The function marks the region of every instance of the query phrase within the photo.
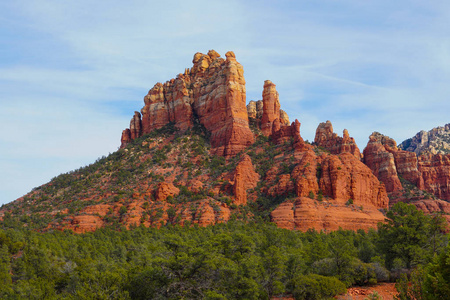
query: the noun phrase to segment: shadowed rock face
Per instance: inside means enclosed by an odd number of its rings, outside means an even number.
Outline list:
[[[289,229],[306,230],[310,228],[330,230],[336,230],[340,227],[346,229],[367,229],[376,227],[377,223],[384,221],[384,217],[379,208],[387,208],[389,200],[384,185],[380,183],[367,167],[350,153],[344,153],[338,156],[329,154],[316,155],[312,149],[298,152],[298,163],[286,181],[281,178],[275,190],[277,194],[285,193],[282,188],[294,190],[296,197],[292,200],[284,202],[271,213],[271,220],[280,227]],[[287,182],[291,177],[294,184],[293,189]]]
[[[121,141],[123,147],[132,140],[172,122],[178,128],[183,131],[193,126],[195,117],[211,134],[212,153],[223,156],[232,156],[254,142],[254,138],[249,128],[246,101],[245,81],[242,67],[236,60],[233,52],[226,52],[226,59],[221,58],[217,52],[210,50],[208,54],[196,53],[193,59],[193,67],[163,84],[158,82],[144,98],[145,106],[141,109],[142,117],[137,112],[133,117],[130,123],[130,129],[123,132]]]

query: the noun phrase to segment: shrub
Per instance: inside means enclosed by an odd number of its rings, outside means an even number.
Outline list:
[[[346,288],[344,284],[335,277],[328,277],[315,274],[310,274],[308,275],[299,275],[295,277],[292,281],[292,292],[296,300],[297,299],[305,299],[312,300],[319,299],[330,298],[336,295],[341,294],[346,292]]]

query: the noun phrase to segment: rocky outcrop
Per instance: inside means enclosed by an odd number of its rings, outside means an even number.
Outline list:
[[[310,197],[315,199],[319,199],[325,197],[333,199],[339,203],[345,203],[351,199],[352,202],[358,205],[372,206],[378,208],[387,208],[389,200],[385,188],[372,173],[368,168],[350,153],[344,153],[338,156],[332,155],[326,155],[316,156],[312,150],[304,152],[297,165],[293,170],[291,175],[295,183],[295,192],[297,197]]]
[[[144,98],[145,106],[141,109],[142,117],[138,113],[133,116],[129,130],[125,130],[122,135],[122,147],[138,136],[148,133],[173,122],[177,128],[184,131],[193,126],[193,121],[195,117],[211,134],[211,150],[213,154],[228,156],[234,155],[253,143],[254,139],[248,125],[248,118],[246,105],[245,82],[242,66],[237,62],[233,52],[226,52],[226,59],[221,58],[217,52],[210,50],[207,55],[200,53],[194,55],[192,68],[163,84],[158,82]]]
[[[384,183],[388,192],[395,192],[403,189],[402,185],[399,178],[399,175],[414,184],[419,188],[423,188],[423,182],[420,173],[418,169],[417,160],[415,153],[404,151],[397,148],[395,140],[392,139],[377,132],[375,132],[369,137],[369,141],[364,151],[364,162],[372,171],[377,178]]]
[[[417,157],[416,153],[402,150],[397,147],[395,140],[375,132],[371,136],[367,146],[364,150],[364,162],[372,171],[385,185],[388,192],[397,192],[403,189],[400,178],[405,179],[414,185],[419,189],[428,192],[441,199],[450,200],[450,155],[434,154],[428,153]]]
[[[300,134],[300,122],[296,119],[290,126],[282,125],[279,119],[276,119],[273,123],[271,138],[276,145],[282,144],[291,141],[293,142],[294,147],[304,146],[304,141]]]
[[[425,154],[418,157],[418,166],[423,182],[424,189],[429,192],[433,194],[437,197],[441,199],[450,200],[450,154],[445,155],[439,154],[434,155],[430,154]]]
[[[361,154],[359,149],[356,144],[354,138],[349,136],[347,129],[344,129],[343,133],[343,137],[340,137],[335,133],[333,131],[332,123],[329,121],[322,123],[321,122],[316,130],[314,144],[325,149],[329,151],[333,154],[348,153],[352,154],[359,159],[361,158]]]
[[[276,89],[276,85],[269,80],[264,81],[264,87],[262,96],[263,98],[263,112],[261,122],[261,130],[264,135],[269,136],[272,134],[272,127],[275,120],[280,119],[280,110],[279,95]]]
[[[419,155],[423,153],[440,154],[446,154],[450,153],[450,123],[443,126],[441,126],[434,128],[428,132],[423,130],[419,132],[413,137],[402,142],[398,147],[401,149],[408,151],[413,152]]]
[[[157,188],[155,191],[155,201],[164,201],[168,198],[166,197],[172,196],[172,197],[178,194],[180,190],[171,183],[162,182],[160,183],[159,183]]]
[[[385,144],[389,147],[387,142],[391,141],[386,137],[375,131],[369,138],[369,142],[363,152],[364,159],[364,163],[371,169],[373,173],[380,181],[384,183],[386,188],[387,192],[392,192],[403,189],[401,183],[398,177],[397,170],[395,164],[394,155],[386,150]]]
[[[279,227],[291,230],[298,230],[305,231],[312,228],[317,230],[334,231],[339,229],[352,230],[362,229],[367,231],[371,228],[376,228],[377,224],[384,221],[385,217],[379,210],[372,206],[368,207],[364,206],[351,205],[347,205],[330,201],[324,201],[320,202],[305,197],[291,201],[287,201],[279,205],[271,214],[271,220]]]
[[[247,190],[250,189],[255,188],[260,178],[260,174],[256,173],[250,157],[246,153],[237,166],[234,175],[234,181],[233,190],[235,197],[234,204],[239,205],[243,205],[247,204]]]

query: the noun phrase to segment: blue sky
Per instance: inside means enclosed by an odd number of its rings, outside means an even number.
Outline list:
[[[127,127],[134,111],[142,108],[144,95],[157,82],[163,82],[190,67],[194,53],[214,49],[222,55],[229,50],[234,51],[239,62],[244,66],[248,100],[260,100],[264,81],[269,78],[277,85],[282,109],[302,123],[301,134],[305,139],[313,140],[318,123],[330,120],[339,136],[346,127],[362,151],[372,131],[378,131],[393,138],[399,143],[419,131],[450,123],[450,1],[388,1],[332,0],[305,1],[104,1],[16,0],[0,2],[0,171],[0,204],[10,202],[57,175],[94,162],[96,158],[118,150],[122,130]]]

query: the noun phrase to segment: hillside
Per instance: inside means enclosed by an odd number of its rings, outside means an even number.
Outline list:
[[[196,224],[203,226],[234,220],[262,220],[271,221],[281,228],[304,230],[370,229],[385,219],[383,212],[393,203],[400,201],[412,202],[427,212],[450,213],[448,205],[450,198],[450,156],[440,154],[417,157],[416,153],[400,150],[392,139],[377,133],[372,134],[363,155],[346,129],[341,137],[334,133],[331,122],[318,124],[314,144],[309,144],[301,138],[299,120],[290,123],[288,115],[281,108],[275,84],[268,80],[263,83],[262,100],[246,102],[244,73],[233,52],[227,52],[225,60],[212,49],[208,54],[195,53],[192,67],[163,84],[158,82],[144,98],[144,107],[131,118],[130,127],[123,131],[120,149],[88,166],[59,176],[0,209],[2,219],[17,219],[25,226],[41,229],[70,229],[76,232],[92,231],[102,226],[129,227],[142,225],[158,227],[168,224]]]

